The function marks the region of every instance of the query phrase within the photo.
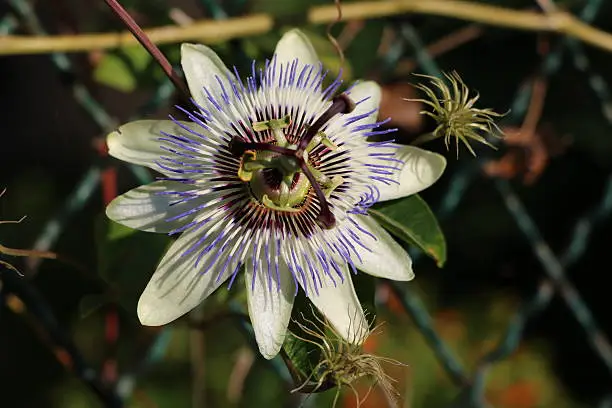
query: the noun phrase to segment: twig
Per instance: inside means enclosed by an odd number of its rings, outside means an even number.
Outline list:
[[[608,51],[612,51],[612,34],[597,29],[583,22],[571,14],[561,10],[544,13],[526,10],[522,11],[502,7],[464,1],[448,0],[380,0],[344,4],[342,10],[342,21],[378,18],[410,13],[453,18],[489,25],[520,30],[557,33],[573,37]],[[188,26],[162,26],[143,31],[154,44],[178,43],[185,41],[197,41],[207,43],[217,43],[236,38],[247,37],[271,31],[275,25],[273,16],[266,14],[254,14],[249,16],[230,18],[222,21],[208,20],[199,20]],[[0,55],[30,54],[56,52],[79,52],[97,49],[108,49],[134,44],[138,41],[129,32],[118,33],[88,34],[44,37],[6,36],[0,38]],[[333,6],[311,7],[307,14],[307,24],[329,24],[337,19],[337,7]]]
[[[156,61],[162,69],[166,76],[170,79],[177,89],[183,93],[187,98],[189,100],[190,95],[184,83],[179,76],[174,70],[171,64],[161,51],[151,40],[147,35],[126,10],[121,5],[117,0],[104,0],[106,3],[121,20],[125,24],[128,29],[138,41]]]
[[[165,26],[144,30],[154,44],[162,44],[177,43],[187,41],[198,41],[208,43],[219,43],[230,39],[250,36],[269,32],[272,28],[274,23],[271,16],[263,14],[258,14],[250,16],[230,19],[222,21],[212,20],[199,20],[188,26]],[[31,54],[58,52],[80,52],[101,49],[112,49],[139,43],[128,30],[127,32],[116,33],[88,34],[51,36],[10,36],[0,37],[0,55]]]
[[[355,39],[356,36],[362,31],[365,26],[365,20],[356,20],[347,23],[337,38],[337,41],[342,50],[346,49]]]
[[[342,46],[341,46],[336,38],[331,31],[334,25],[342,21],[342,9],[341,0],[334,0],[334,4],[336,8],[337,16],[336,14],[336,19],[329,23],[326,29],[326,33],[327,37],[334,47],[339,57],[340,61],[340,70],[344,67],[345,58]]]
[[[490,160],[483,164],[483,172],[491,177],[498,177],[510,179],[521,173],[525,184],[531,184],[536,181],[545,169],[550,159],[554,155],[556,150],[561,151],[560,147],[556,147],[550,142],[546,142],[544,132],[539,129],[539,123],[544,108],[547,91],[547,77],[538,72],[530,81],[531,85],[530,100],[522,124],[519,128],[508,126],[504,127],[504,144],[509,147],[515,147],[507,150],[503,156],[496,160]],[[543,56],[549,51],[548,39],[540,39],[538,48]],[[557,146],[562,146],[563,142],[557,142]]]
[[[57,259],[59,258],[57,254],[53,252],[49,251],[43,251],[22,249],[18,249],[10,248],[0,245],[0,253],[11,256],[28,257],[47,259]]]

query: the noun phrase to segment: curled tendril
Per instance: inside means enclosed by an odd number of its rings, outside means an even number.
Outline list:
[[[419,144],[438,138],[443,138],[447,149],[449,151],[451,139],[455,137],[455,146],[458,158],[459,152],[459,141],[463,142],[472,155],[476,155],[470,143],[470,139],[495,149],[496,147],[485,138],[487,134],[499,138],[503,137],[503,132],[495,122],[495,118],[503,117],[506,113],[500,114],[488,108],[480,109],[473,107],[479,98],[479,93],[470,96],[470,91],[457,72],[453,71],[449,73],[444,73],[444,78],[439,78],[434,76],[418,74],[413,74],[430,80],[430,85],[418,84],[414,86],[425,94],[426,99],[404,99],[408,101],[422,102],[432,109],[419,112],[433,118],[437,125],[433,131],[418,138],[413,144]]]
[[[403,366],[400,362],[392,359],[365,353],[362,345],[369,336],[380,329],[380,324],[360,336],[348,340],[343,338],[333,326],[313,311],[314,321],[302,314],[300,321],[294,321],[303,332],[304,336],[291,333],[294,337],[317,347],[321,353],[320,361],[315,366],[308,377],[296,388],[291,392],[302,392],[315,393],[336,386],[337,388],[332,407],[336,406],[342,387],[347,386],[355,396],[359,408],[367,398],[374,387],[378,385],[395,407],[399,396],[394,386],[396,380],[385,373],[381,363],[386,363]],[[367,378],[372,381],[366,395],[361,399],[353,383],[362,378]]]

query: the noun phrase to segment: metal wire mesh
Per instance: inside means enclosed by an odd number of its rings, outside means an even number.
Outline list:
[[[565,250],[557,254],[547,244],[527,209],[509,182],[497,178],[493,183],[507,210],[522,233],[540,264],[545,277],[535,292],[516,310],[501,339],[494,349],[480,360],[473,372],[469,373],[435,329],[432,318],[423,301],[408,285],[393,282],[392,287],[407,312],[432,349],[441,365],[455,384],[463,390],[456,403],[462,406],[485,406],[484,389],[488,372],[493,365],[508,357],[519,346],[526,322],[547,307],[554,295],[560,296],[573,316],[583,328],[593,350],[612,374],[612,347],[579,292],[566,275],[567,268],[580,261],[586,250],[595,224],[609,218],[612,211],[612,173],[607,178],[600,201],[577,219]],[[26,283],[8,276],[3,278],[5,291],[19,293],[43,326],[71,355],[76,364],[75,373],[94,390],[108,407],[120,407],[132,392],[139,376],[160,359],[169,343],[172,327],[161,330],[138,367],[120,374],[114,389],[108,389],[100,384],[99,375],[85,362],[77,349],[71,346],[66,333],[62,332],[46,304]],[[59,212],[46,223],[34,245],[34,249],[45,250],[52,248],[73,216],[91,200],[101,181],[102,168],[96,163],[81,178]],[[548,78],[554,75],[561,68],[563,55],[569,53],[576,68],[583,72],[592,90],[599,99],[603,115],[612,127],[612,102],[610,90],[604,79],[594,72],[580,42],[573,39],[567,39],[544,59],[540,71],[541,75]],[[407,23],[394,21],[390,23],[399,35],[381,65],[393,68],[408,46],[412,49],[420,65],[426,73],[437,76],[441,74],[436,62],[427,51],[414,27]],[[480,170],[485,160],[466,161],[454,174],[442,199],[438,204],[436,214],[441,219],[450,218],[460,205],[468,187],[483,174]],[[7,34],[16,29],[21,21],[32,34],[44,35],[45,31],[30,4],[25,0],[8,0],[16,15],[9,14],[0,20],[0,34]],[[73,97],[103,132],[109,132],[118,125],[99,102],[89,93],[85,85],[76,80],[71,82]],[[530,87],[519,88],[511,106],[511,114],[505,119],[510,123],[518,123],[524,118],[531,93]],[[166,104],[173,91],[169,81],[163,81],[156,90],[153,98],[135,112],[134,118]],[[594,21],[602,5],[602,0],[589,0],[579,16],[586,23]],[[51,58],[57,70],[74,78],[73,69],[69,58],[62,54],[52,54]],[[215,19],[225,19],[228,14],[218,2],[200,0]],[[290,379],[283,364],[277,358],[270,363],[282,378]],[[131,167],[133,174],[142,182],[150,182],[150,176],[142,169]],[[599,403],[601,408],[612,406],[612,396],[604,395]],[[234,47],[240,51],[239,40]],[[419,254],[413,254],[418,261]]]

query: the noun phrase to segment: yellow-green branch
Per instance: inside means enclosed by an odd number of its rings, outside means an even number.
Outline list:
[[[524,10],[517,10],[465,1],[445,0],[383,0],[351,3],[344,3],[342,7],[342,20],[369,19],[411,13],[460,19],[489,25],[521,30],[550,32],[574,37],[594,46],[612,52],[612,34],[599,30],[584,23],[569,13],[562,11],[554,11],[547,13]],[[235,38],[240,38],[269,32],[274,26],[274,16],[267,14],[256,14],[219,21],[211,20],[201,20],[186,26],[164,26],[144,30],[155,44],[178,43],[188,41],[212,44]],[[80,52],[99,49],[109,49],[136,43],[135,38],[128,32],[110,33],[49,36],[8,36],[0,37],[0,55],[35,54],[57,52]],[[307,15],[307,22],[311,24],[327,24],[337,19],[337,11],[334,5],[310,8]]]

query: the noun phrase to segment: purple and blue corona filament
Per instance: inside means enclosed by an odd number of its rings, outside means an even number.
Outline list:
[[[327,74],[321,66],[300,64],[298,60],[283,65],[274,58],[258,70],[253,61],[250,76],[242,82],[236,68],[224,78],[216,77],[217,86],[202,89],[203,97],[195,110],[180,109],[191,122],[181,122],[171,117],[178,127],[178,134],[163,133],[159,138],[163,150],[167,152],[156,162],[166,175],[165,180],[182,183],[185,189],[163,193],[177,197],[171,205],[180,205],[182,211],[165,221],[182,224],[169,235],[198,230],[201,237],[183,250],[183,256],[198,253],[193,265],[202,274],[211,273],[214,265],[223,265],[218,270],[218,280],[228,277],[230,287],[242,265],[251,271],[253,286],[258,275],[263,273],[269,290],[281,288],[280,261],[291,271],[296,292],[300,285],[307,293],[314,288],[315,295],[325,283],[322,277],[327,276],[333,285],[345,281],[342,265],[347,264],[355,272],[361,260],[360,252],[370,251],[368,243],[377,238],[360,225],[356,217],[367,215],[367,209],[377,202],[380,196],[376,183],[398,183],[392,176],[400,169],[402,162],[393,156],[396,146],[390,141],[374,142],[368,138],[389,133],[396,129],[378,129],[388,121],[365,123],[377,111],[349,111],[347,104],[359,108],[369,97],[351,101],[350,89],[343,94],[335,95],[342,83],[340,75],[322,91],[321,86]],[[297,180],[307,176],[310,186],[301,203],[285,211],[265,205],[251,188],[251,184],[238,177],[247,150],[294,158],[298,165]],[[253,123],[280,119],[288,116],[290,120],[283,132],[290,147],[277,146],[272,130],[254,131]],[[326,179],[342,180],[340,184],[323,194],[323,189],[315,180],[314,171]],[[335,148],[319,143],[306,152],[307,146],[313,137],[323,134]],[[324,211],[329,211],[328,218],[321,220]],[[272,181],[264,181],[273,189]]]

